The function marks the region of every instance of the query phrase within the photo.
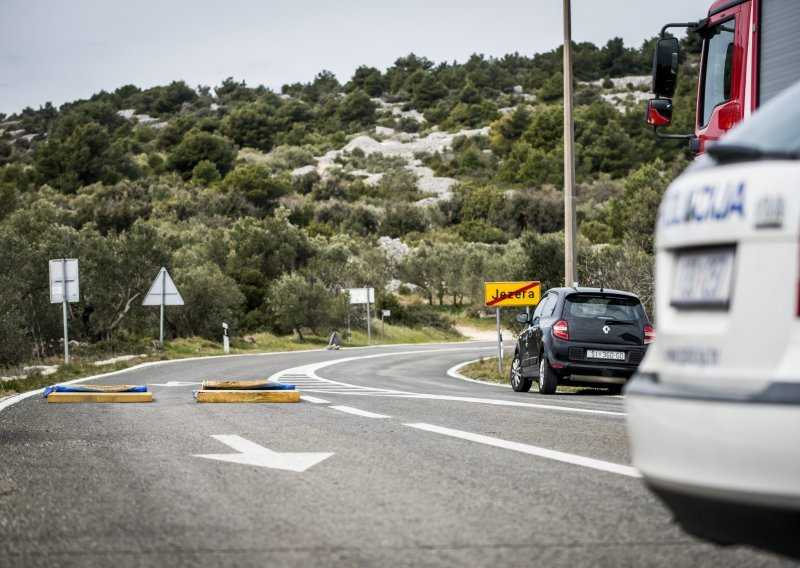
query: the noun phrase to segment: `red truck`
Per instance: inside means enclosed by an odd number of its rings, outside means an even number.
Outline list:
[[[697,22],[667,24],[662,29],[655,52],[653,70],[653,91],[657,97],[648,101],[646,123],[653,126],[659,137],[688,139],[693,153],[703,153],[707,142],[715,141],[736,124],[747,117],[758,107],[792,84],[800,79],[800,0],[717,0],[710,7],[706,18]],[[662,134],[657,128],[670,125],[672,118],[672,102],[678,74],[678,39],[666,37],[666,30],[674,27],[687,27],[690,33],[699,33],[703,40],[702,55],[699,77],[695,129],[695,134]]]

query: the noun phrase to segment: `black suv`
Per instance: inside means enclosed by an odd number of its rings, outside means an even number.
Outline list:
[[[547,291],[532,314],[519,314],[516,321],[527,324],[518,338],[511,368],[511,387],[518,392],[529,392],[534,378],[538,380],[539,393],[553,394],[558,384],[581,386],[605,386],[613,393],[619,393],[628,379],[636,370],[654,336],[654,332],[638,297],[633,293],[609,289],[576,287],[572,288],[554,288]]]

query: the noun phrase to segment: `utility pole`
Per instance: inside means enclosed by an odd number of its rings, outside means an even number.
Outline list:
[[[564,43],[563,48],[563,70],[564,86],[563,90],[564,110],[564,194],[565,206],[564,210],[565,218],[564,231],[565,253],[565,275],[564,286],[570,286],[577,282],[577,237],[575,199],[575,173],[573,111],[573,85],[571,39],[571,0],[563,0]]]

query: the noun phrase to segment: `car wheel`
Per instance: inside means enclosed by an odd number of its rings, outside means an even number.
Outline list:
[[[518,353],[515,353],[514,358],[512,359],[510,375],[512,389],[516,392],[528,392],[532,385],[532,379],[523,377],[520,358]]]
[[[544,394],[551,394],[555,393],[558,381],[558,375],[552,370],[546,357],[543,353],[540,358],[539,373],[538,385],[539,387],[539,393]]]

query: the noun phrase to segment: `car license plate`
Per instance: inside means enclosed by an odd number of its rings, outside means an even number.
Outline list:
[[[732,247],[677,253],[676,268],[671,297],[671,305],[680,308],[700,308],[704,307],[719,308],[727,308],[729,304],[732,286],[735,251]]]
[[[624,361],[626,357],[625,352],[615,351],[591,350],[587,350],[586,358],[602,359],[615,360],[619,360]]]

